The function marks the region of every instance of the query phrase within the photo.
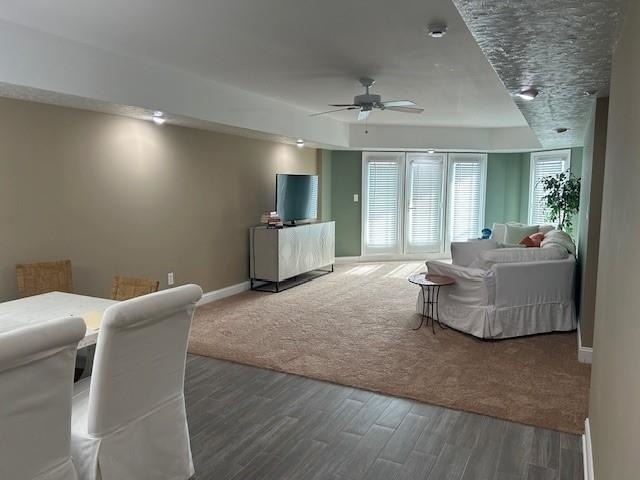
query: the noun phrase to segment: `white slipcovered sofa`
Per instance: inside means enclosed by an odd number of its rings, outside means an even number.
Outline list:
[[[498,248],[498,243],[493,240],[454,243],[451,244],[452,263],[437,261],[427,261],[428,273],[450,276],[455,279],[455,285],[441,288],[439,299],[439,318],[442,323],[480,338],[499,339],[556,331],[569,331],[577,328],[574,299],[575,257],[564,248],[553,244],[546,248]],[[417,312],[422,313],[422,291],[416,305]]]

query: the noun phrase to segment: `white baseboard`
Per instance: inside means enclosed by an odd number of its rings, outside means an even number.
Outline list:
[[[335,259],[335,263],[337,264],[352,263],[357,263],[361,261],[361,257],[359,256],[345,256],[341,257],[336,257]]]
[[[246,281],[241,283],[210,292],[204,293],[201,299],[196,305],[199,306],[207,304],[217,300],[241,293],[250,289],[250,282]]]
[[[581,363],[590,364],[592,363],[593,347],[586,347],[582,345],[580,325],[578,322],[578,328],[577,332],[578,340],[578,361]]]
[[[585,433],[582,437],[583,455],[584,480],[594,480],[595,478],[593,468],[593,461],[592,448],[590,426],[588,417],[585,421]]]

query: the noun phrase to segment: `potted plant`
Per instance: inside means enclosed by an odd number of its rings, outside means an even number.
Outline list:
[[[579,211],[581,180],[573,175],[568,169],[567,171],[559,174],[544,177],[540,180],[544,193],[542,200],[545,205],[548,219],[552,222],[557,223],[558,229],[567,231],[570,235],[572,231],[573,216]]]

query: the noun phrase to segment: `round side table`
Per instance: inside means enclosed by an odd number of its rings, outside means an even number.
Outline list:
[[[455,280],[451,277],[439,275],[433,275],[422,273],[411,275],[408,279],[409,282],[421,286],[423,297],[423,310],[420,325],[413,330],[419,330],[425,323],[427,327],[430,319],[431,321],[433,334],[435,334],[435,323],[437,322],[442,329],[446,328],[440,323],[439,318],[438,302],[440,287],[454,284]]]

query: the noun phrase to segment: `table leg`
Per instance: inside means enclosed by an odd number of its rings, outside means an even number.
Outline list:
[[[412,330],[419,330],[423,325],[425,321],[425,318],[427,318],[427,306],[428,304],[425,290],[429,291],[429,289],[424,287],[425,286],[421,286],[423,298],[423,306],[420,324],[415,328]]]
[[[436,320],[441,329],[446,329],[446,326],[441,323],[439,319],[439,296],[440,286],[437,287],[435,303],[436,311]]]

